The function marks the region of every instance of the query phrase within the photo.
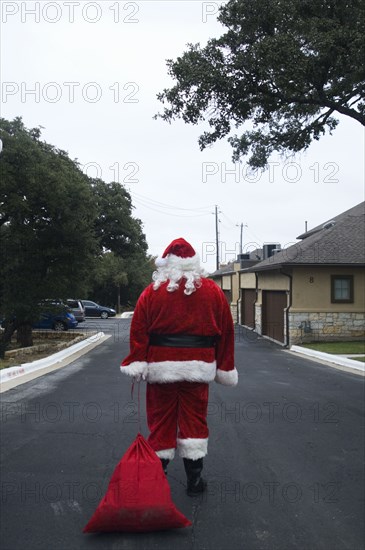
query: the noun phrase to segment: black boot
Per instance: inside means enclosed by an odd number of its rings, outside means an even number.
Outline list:
[[[199,494],[205,491],[207,487],[206,481],[201,477],[201,473],[203,469],[203,458],[195,460],[184,458],[184,465],[187,477],[187,492],[188,496],[194,496]]]
[[[167,467],[170,461],[169,459],[161,458],[160,459],[165,475],[167,475]]]

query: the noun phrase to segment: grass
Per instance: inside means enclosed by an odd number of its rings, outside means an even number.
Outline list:
[[[14,356],[7,356],[3,359],[0,359],[0,370],[6,368],[32,362],[47,357],[50,355],[59,351],[58,345],[61,343],[68,342],[71,346],[74,342],[74,340],[79,334],[64,332],[57,333],[57,332],[48,333],[44,332],[43,335],[38,334],[33,336],[33,346],[46,345],[46,349],[38,350],[30,348],[26,348],[24,352],[20,351],[20,347],[17,343],[15,338],[13,338],[11,343],[8,348],[9,351],[19,349],[19,353]],[[89,335],[85,335],[86,339]]]
[[[316,342],[301,344],[301,347],[309,348],[315,350],[338,355],[365,354],[365,341],[355,341],[351,342],[349,341],[347,342]]]

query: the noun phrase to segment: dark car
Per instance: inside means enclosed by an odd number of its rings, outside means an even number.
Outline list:
[[[81,300],[83,305],[85,309],[85,317],[101,317],[103,320],[116,315],[116,311],[114,309],[104,306],[102,306],[92,301],[88,300]]]

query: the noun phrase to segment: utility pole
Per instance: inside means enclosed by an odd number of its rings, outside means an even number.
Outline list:
[[[244,225],[242,221],[241,224],[236,224],[237,227],[240,227],[240,254],[244,253],[243,252],[243,229]],[[246,225],[245,225],[246,227],[248,226]]]
[[[218,207],[219,206],[215,205],[215,218],[216,238],[216,268],[218,271],[219,267],[219,242],[218,223]]]

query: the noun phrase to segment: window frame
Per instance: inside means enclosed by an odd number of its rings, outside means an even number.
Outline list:
[[[354,303],[354,276],[352,275],[331,275],[331,303]],[[335,281],[340,279],[350,281],[350,295],[349,299],[336,299],[335,294]]]

